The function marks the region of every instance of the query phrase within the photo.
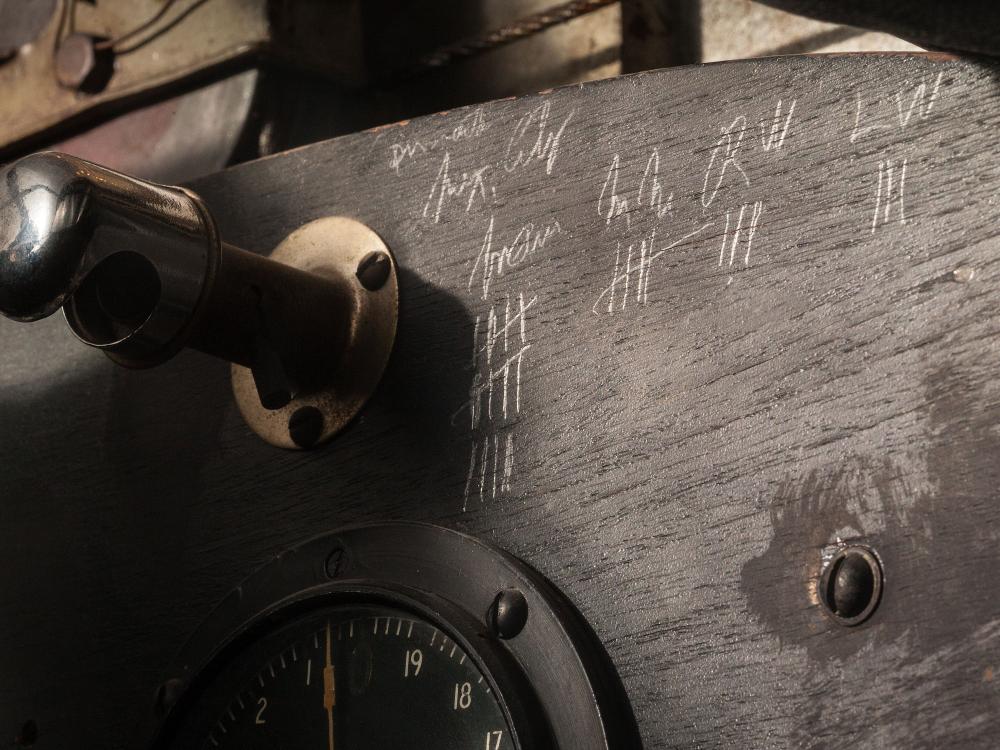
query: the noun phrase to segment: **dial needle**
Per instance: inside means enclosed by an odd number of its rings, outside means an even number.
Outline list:
[[[328,620],[326,627],[326,663],[323,672],[324,692],[323,696],[328,722],[328,740],[329,750],[334,750],[334,730],[333,709],[336,703],[336,698],[334,674],[334,669],[331,656],[331,637],[330,624]]]

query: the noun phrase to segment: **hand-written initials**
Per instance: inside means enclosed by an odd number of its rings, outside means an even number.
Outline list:
[[[575,112],[571,111],[556,129],[550,128],[551,102],[545,102],[519,119],[508,142],[503,161],[504,168],[509,174],[533,162],[545,162],[545,173],[551,175],[558,156],[561,140],[564,132]]]
[[[659,177],[660,160],[659,150],[654,148],[649,157],[637,188],[632,196],[628,190],[619,190],[620,158],[618,154],[614,154],[597,203],[597,211],[605,220],[605,224],[610,227],[617,219],[624,218],[626,229],[631,229],[631,209],[636,208],[644,209],[655,219],[659,220],[672,212],[673,193],[666,193]]]
[[[727,173],[737,173],[747,188],[751,185],[751,181],[741,161],[742,157],[752,146],[752,137],[749,144],[745,144],[745,138],[750,127],[747,115],[741,113],[727,126],[721,127],[721,134],[711,151],[703,182],[701,201],[704,209],[710,207],[715,200],[726,178]],[[766,153],[778,152],[783,148],[792,122],[797,100],[792,100],[786,111],[782,99],[777,99],[773,115],[759,119],[761,150]]]
[[[561,233],[561,227],[557,219],[538,226],[533,222],[528,222],[521,227],[509,243],[502,243],[500,249],[494,250],[494,235],[495,217],[491,214],[487,230],[479,252],[476,257],[468,281],[468,289],[471,290],[474,283],[481,277],[482,300],[488,299],[493,281],[510,270],[523,264],[544,248],[551,238]]]
[[[445,206],[453,198],[465,198],[465,211],[469,212],[477,200],[487,202],[487,192],[486,175],[491,165],[486,165],[468,172],[463,171],[457,179],[453,180],[450,173],[450,154],[446,151],[423,210],[423,217],[433,216],[434,223],[438,223]]]

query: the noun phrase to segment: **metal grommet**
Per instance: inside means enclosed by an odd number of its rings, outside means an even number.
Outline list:
[[[252,369],[236,364],[232,365],[232,382],[238,408],[251,429],[272,445],[293,449],[309,449],[320,445],[331,438],[353,419],[375,390],[387,365],[395,338],[398,310],[398,282],[395,262],[387,246],[375,232],[360,222],[344,217],[325,217],[308,223],[294,231],[270,254],[270,259],[337,283],[350,298],[352,317],[345,347],[338,366],[322,381],[289,393],[290,399],[278,398],[264,406]],[[265,385],[283,385],[280,371],[275,378],[264,377]],[[264,388],[263,393],[282,393],[280,388]],[[257,375],[268,375],[268,368],[260,367]]]
[[[516,637],[526,625],[528,617],[528,603],[522,592],[516,589],[505,589],[497,594],[487,613],[487,622],[493,634],[504,640]]]
[[[883,575],[880,561],[871,549],[856,544],[839,549],[824,568],[819,581],[819,599],[826,613],[839,624],[846,626],[855,626],[868,619],[879,605],[883,587]]]

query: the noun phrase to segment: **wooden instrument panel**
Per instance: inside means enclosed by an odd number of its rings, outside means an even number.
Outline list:
[[[219,173],[192,186],[211,207],[226,241],[263,254],[308,220],[335,214],[362,219],[386,240],[400,266],[400,320],[396,347],[380,389],[358,419],[331,444],[311,452],[279,451],[256,438],[235,411],[226,364],[188,351],[154,371],[126,372],[76,341],[60,318],[27,326],[0,320],[0,736],[13,737],[25,720],[37,721],[40,747],[129,747],[173,656],[212,607],[251,572],[287,547],[346,524],[393,519],[427,521],[476,534],[525,559],[555,583],[585,615],[617,666],[647,747],[989,747],[1000,729],[1000,606],[995,580],[1000,563],[1000,320],[999,311],[1000,79],[995,67],[934,57],[885,55],[759,60],[652,72],[458,110],[314,145]],[[879,553],[886,573],[882,601],[871,620],[855,628],[841,627],[822,614],[815,590],[824,554],[840,540],[859,540]]]

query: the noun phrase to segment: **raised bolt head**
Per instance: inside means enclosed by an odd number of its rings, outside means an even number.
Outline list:
[[[840,550],[827,565],[821,576],[819,593],[821,602],[829,615],[840,624],[850,626],[859,624],[872,615],[879,603],[882,590],[882,572],[880,563],[871,550],[860,546],[852,546]]]
[[[110,50],[98,50],[96,38],[85,34],[73,33],[60,42],[55,55],[55,74],[59,84],[66,88],[92,93],[102,90],[110,79],[113,69],[113,58]]]
[[[343,572],[346,566],[346,554],[343,547],[337,546],[329,554],[325,562],[325,570],[328,577],[334,579],[340,576]]]
[[[293,442],[301,448],[309,448],[315,445],[322,435],[324,424],[323,414],[318,408],[311,406],[304,406],[293,412],[288,421],[289,434]]]
[[[493,634],[502,639],[515,638],[525,627],[528,617],[528,604],[523,594],[516,589],[507,589],[498,593],[487,614],[487,622]]]
[[[357,277],[364,288],[370,291],[375,291],[379,289],[387,282],[391,269],[391,261],[386,253],[379,251],[371,251],[359,263],[356,273]]]
[[[167,715],[177,701],[184,689],[184,681],[175,677],[167,680],[158,687],[154,696],[154,713],[157,718],[162,719]]]

